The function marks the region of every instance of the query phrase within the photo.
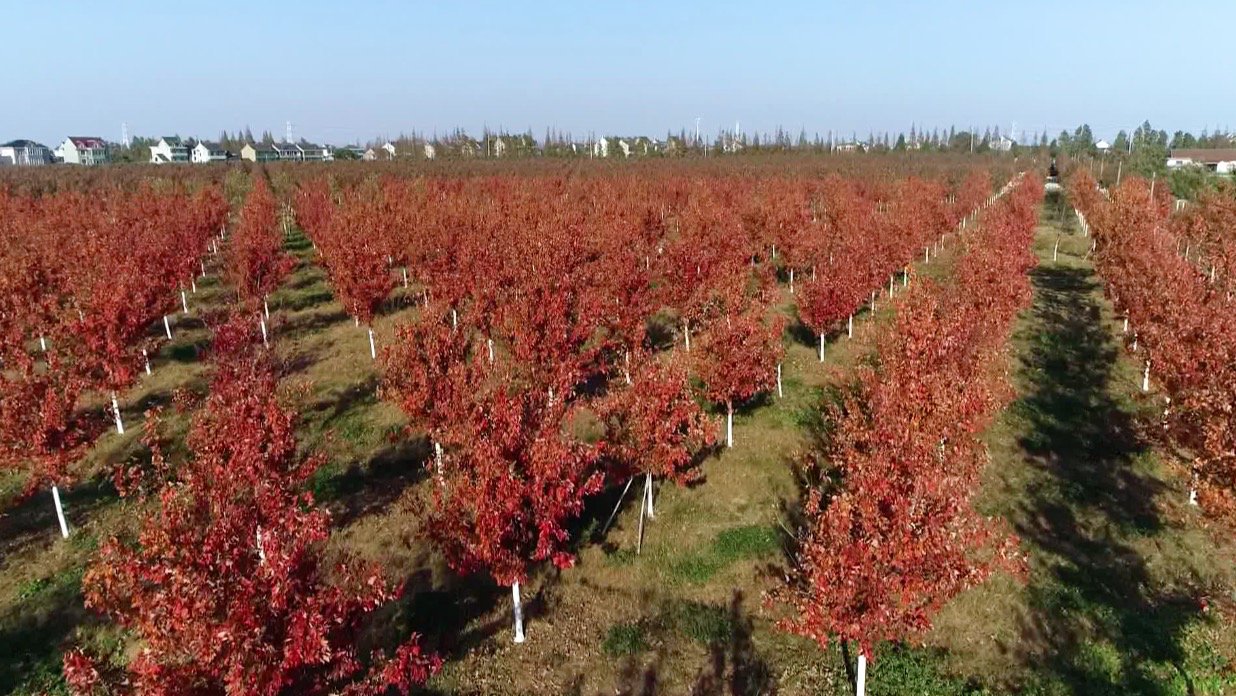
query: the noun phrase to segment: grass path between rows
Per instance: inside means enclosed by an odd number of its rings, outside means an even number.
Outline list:
[[[988,437],[992,456],[984,505],[1010,522],[1031,562],[1026,585],[1000,577],[952,602],[940,618],[930,640],[947,649],[952,670],[971,677],[968,692],[1017,690],[1021,693],[1082,696],[1226,694],[1236,692],[1236,643],[1230,621],[1208,606],[1230,605],[1234,584],[1232,548],[1218,545],[1202,525],[1199,509],[1188,506],[1182,478],[1157,441],[1152,423],[1165,404],[1161,394],[1140,392],[1140,362],[1121,341],[1121,330],[1087,254],[1091,240],[1081,236],[1064,201],[1051,197],[1043,208],[1034,246],[1041,264],[1032,272],[1034,304],[1019,322],[1014,341],[1016,398]],[[1059,259],[1052,260],[1059,239]]]

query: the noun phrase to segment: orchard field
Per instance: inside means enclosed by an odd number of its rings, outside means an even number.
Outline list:
[[[0,175],[0,692],[20,694],[645,694],[1236,694],[1236,300],[1236,189],[1222,188],[1179,201],[1165,184],[1131,176],[1102,189],[1084,163],[1064,163],[1063,190],[1044,193],[1046,162],[1029,157],[888,154],[609,162],[360,163],[34,171]]]

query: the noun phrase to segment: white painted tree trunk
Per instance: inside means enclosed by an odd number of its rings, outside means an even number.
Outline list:
[[[1053,262],[1058,261],[1058,252],[1060,240],[1057,238],[1054,245],[1053,252]]]
[[[871,295],[870,305],[871,307],[871,312],[874,313],[878,310],[877,309],[876,292],[874,290]]]
[[[1150,364],[1148,360],[1145,365],[1142,382],[1142,392],[1149,392]]]
[[[488,360],[492,364],[495,358],[494,353],[494,346],[493,341],[491,338],[487,340]]]
[[[792,267],[789,271],[789,290],[791,294],[795,294],[794,285],[794,270]]]
[[[646,512],[648,519],[655,519],[653,481],[651,473],[646,473],[646,483],[644,500],[646,507]]]
[[[263,343],[265,347],[269,347],[268,333],[266,323],[264,317],[259,317],[259,323],[262,336]]]
[[[824,362],[825,342],[825,337],[824,333],[819,333],[819,362]]]
[[[205,279],[205,275],[204,260],[199,260],[200,268],[200,277]]]
[[[860,652],[858,656],[856,675],[856,696],[865,696],[867,665],[867,658],[865,654]]]
[[[40,335],[39,340],[40,344],[40,348],[42,352],[47,352],[47,347],[46,340],[44,335]]]
[[[847,325],[847,338],[852,340],[853,334],[853,314],[850,314],[848,318]]]
[[[727,448],[733,448],[733,411],[732,402],[727,402],[727,426],[726,430],[727,438]]]
[[[53,485],[52,490],[53,498],[60,530],[63,538],[68,538],[69,532],[59,492],[57,486]]]
[[[182,312],[187,315],[188,313],[187,300],[187,296],[185,291],[182,288],[180,291],[180,295],[182,302]]]
[[[452,329],[456,331],[458,324],[458,317],[457,310],[454,308],[451,309],[452,325]]]
[[[196,277],[190,275],[191,289],[193,294],[197,294]]]
[[[372,328],[367,328],[369,344],[371,355],[371,359],[376,360],[376,347],[375,343],[374,334]]]
[[[691,348],[690,343],[690,333],[688,321],[684,319],[683,324],[684,333],[685,349],[689,353]]]
[[[632,385],[632,380],[630,370],[630,350],[625,351],[624,359],[625,363],[624,368],[624,374],[625,380],[627,385]]]
[[[924,248],[924,263],[930,263],[930,246]]]
[[[268,303],[268,298],[264,298],[263,303],[263,312],[265,318],[269,318],[270,315]]]
[[[435,466],[436,478],[440,487],[444,487],[445,483],[443,469],[443,450],[441,444],[435,441],[433,444],[434,450]]]
[[[1129,320],[1127,314],[1123,320],[1123,326],[1122,333],[1128,334],[1128,330]]]
[[[512,596],[514,619],[514,643],[520,643],[525,642],[522,607],[520,595],[520,583],[517,582],[512,584]]]
[[[409,284],[408,279],[407,268],[403,266],[402,271],[403,288],[407,289]]]
[[[163,315],[163,322],[166,336],[168,340],[172,340],[172,334],[169,323],[167,315]]]
[[[141,352],[143,356],[144,360],[144,369],[147,376],[151,375],[152,373],[151,367],[147,351],[146,349],[142,349]]]
[[[777,369],[777,374],[776,378],[778,398],[783,398],[782,373],[782,364],[778,362]]]
[[[113,411],[115,426],[118,434],[123,435],[125,432],[116,394],[113,392],[111,395],[111,403]]]
[[[894,289],[894,275],[890,275],[888,292],[890,299],[893,297]]]

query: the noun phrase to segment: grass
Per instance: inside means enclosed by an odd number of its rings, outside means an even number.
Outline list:
[[[633,655],[646,651],[650,648],[646,635],[646,627],[640,622],[619,623],[610,628],[602,644],[602,649],[607,656],[615,657]]]
[[[739,560],[768,557],[781,550],[780,532],[770,527],[758,525],[746,525],[721,531],[707,547],[670,562],[666,574],[671,581],[698,584],[707,583],[719,572]]]

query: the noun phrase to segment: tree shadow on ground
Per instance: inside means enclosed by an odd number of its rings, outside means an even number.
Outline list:
[[[1097,282],[1091,269],[1043,266],[1031,274],[1036,295],[1022,360],[1029,391],[1013,407],[1013,414],[1023,420],[1019,445],[1032,473],[1009,517],[1032,558],[1027,612],[1022,621],[1019,659],[1038,674],[1075,694],[1167,694],[1169,686],[1154,678],[1147,662],[1171,665],[1184,675],[1183,631],[1200,616],[1193,588],[1155,578],[1147,538],[1170,543],[1170,523],[1162,517],[1160,496],[1168,489],[1148,468],[1132,411],[1112,397],[1117,350],[1096,298]],[[1190,568],[1175,569],[1181,576],[1197,578]]]
[[[753,696],[777,693],[777,681],[769,665],[757,652],[752,640],[753,622],[749,614],[743,610],[743,593],[736,589],[732,594],[728,611],[728,635],[725,639],[712,642],[709,646],[709,660],[699,671],[689,693],[705,696]]]

